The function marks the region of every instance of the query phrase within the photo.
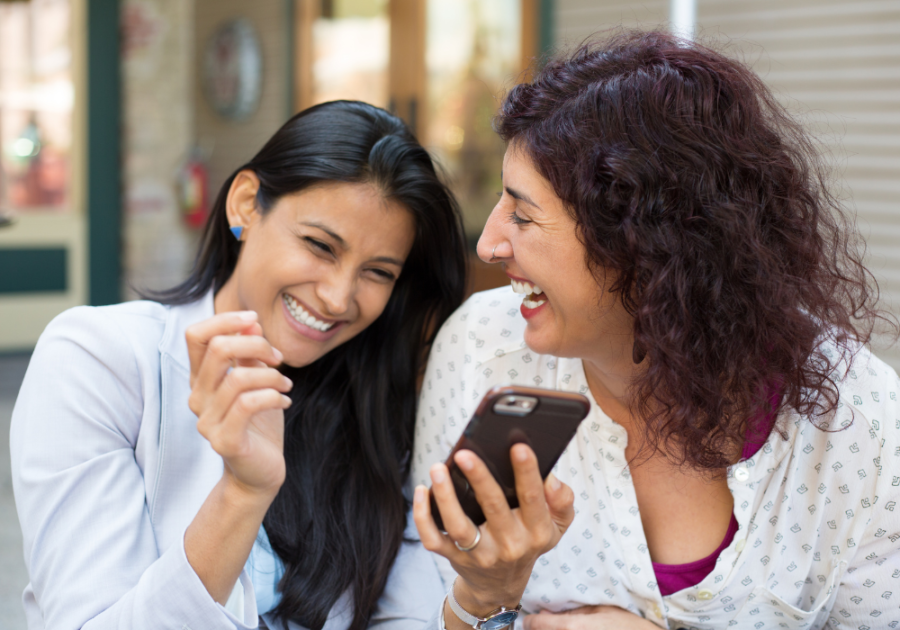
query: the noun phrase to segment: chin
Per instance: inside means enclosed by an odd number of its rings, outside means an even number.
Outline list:
[[[546,355],[554,355],[554,352],[556,344],[549,343],[549,340],[544,336],[530,332],[527,327],[524,334],[524,340],[529,349],[536,353]]]
[[[323,357],[328,352],[319,352],[313,353],[306,349],[302,349],[302,348],[290,353],[286,352],[283,364],[292,368],[300,368],[311,364]]]
[[[313,357],[291,358],[286,358],[282,364],[291,368],[301,368],[309,365],[321,358],[325,354]]]

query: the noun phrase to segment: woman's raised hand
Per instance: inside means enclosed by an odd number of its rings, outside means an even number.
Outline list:
[[[284,481],[285,467],[283,452],[284,418],[283,411],[292,403],[286,395],[292,387],[291,381],[274,368],[283,361],[283,355],[264,338],[255,313],[245,311],[218,314],[187,329],[186,336],[191,367],[189,407],[198,417],[198,429],[225,462],[225,477],[238,488],[251,494],[273,498]]]
[[[537,459],[532,449],[523,444],[517,444],[509,451],[515,474],[519,507],[511,510],[503,492],[484,463],[472,451],[460,450],[454,460],[468,480],[487,519],[478,529],[460,507],[447,467],[437,463],[431,468],[432,490],[448,535],[439,531],[431,515],[427,489],[422,486],[416,488],[413,510],[416,525],[425,548],[448,558],[459,576],[453,591],[462,608],[479,617],[501,606],[514,607],[519,603],[534,564],[538,557],[556,545],[574,518],[574,493],[551,474],[545,482],[541,480]],[[461,551],[454,543],[470,548],[480,532],[480,539],[471,551]]]

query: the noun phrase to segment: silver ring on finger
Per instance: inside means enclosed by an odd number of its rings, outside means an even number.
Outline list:
[[[476,535],[473,541],[470,545],[464,546],[460,545],[458,542],[454,541],[454,545],[461,551],[468,552],[474,549],[479,543],[481,539],[481,533],[480,528],[476,527]]]

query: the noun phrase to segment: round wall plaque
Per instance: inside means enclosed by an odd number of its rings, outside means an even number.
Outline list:
[[[259,103],[261,92],[263,73],[262,54],[259,40],[251,23],[242,17],[227,21],[219,26],[208,41],[204,52],[203,75],[204,92],[209,103],[218,114],[231,120],[244,120],[255,111]]]

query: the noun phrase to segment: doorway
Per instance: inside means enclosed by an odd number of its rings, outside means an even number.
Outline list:
[[[86,5],[84,0],[32,0],[28,2],[0,3],[0,323],[0,352],[31,349],[48,322],[60,311],[87,302],[87,275],[85,191],[85,138],[83,90],[75,88],[85,83],[85,25]]]
[[[501,189],[500,172],[505,145],[492,131],[491,123],[504,92],[520,80],[539,52],[540,0],[294,0],[294,88],[296,112],[318,103],[339,98],[361,100],[383,107],[403,118],[440,165],[460,204],[471,252]],[[470,290],[481,290],[509,283],[499,266],[483,264],[472,254]]]

